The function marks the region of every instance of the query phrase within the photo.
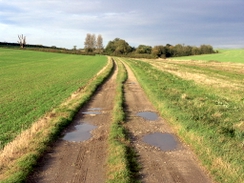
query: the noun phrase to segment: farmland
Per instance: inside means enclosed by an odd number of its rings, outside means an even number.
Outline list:
[[[244,100],[243,96],[244,88],[244,64],[200,61],[145,60],[143,61],[129,59],[126,63],[129,63],[146,92],[151,100],[165,118],[177,129],[179,136],[191,146],[200,158],[205,166],[210,170],[212,174],[218,182],[242,182],[244,179],[243,175],[244,169],[243,149],[244,141],[244,117],[243,113],[244,109]]]
[[[175,60],[197,60],[212,61],[229,62],[234,63],[232,62],[239,63],[244,63],[244,49],[220,49],[218,54],[212,54],[198,55],[194,56],[176,57],[172,59]]]
[[[99,127],[92,132],[91,140],[77,143],[60,140],[58,144],[47,148],[52,153],[44,160],[48,162],[45,171],[34,170],[35,175],[29,178],[29,182],[33,179],[56,181],[72,180],[76,182],[83,180],[97,182],[97,178],[109,182],[117,182],[123,180],[127,182],[137,182],[141,180],[146,182],[179,181],[192,182],[191,174],[193,169],[194,180],[200,182],[243,182],[244,168],[243,150],[244,144],[244,95],[244,65],[236,62],[242,62],[242,52],[236,52],[224,62],[217,61],[228,57],[225,52],[212,55],[214,60],[203,55],[198,60],[181,58],[173,59],[147,59],[107,58],[103,56],[83,56],[4,49],[0,49],[0,74],[1,136],[2,146],[6,146],[0,154],[0,177],[7,182],[24,181],[33,168],[39,156],[42,156],[54,134],[59,135],[61,130],[71,122],[70,130],[84,121]],[[180,138],[180,148],[172,151],[162,151],[141,141],[144,136],[156,132],[174,134]],[[6,144],[14,139],[21,132],[32,127],[34,121],[40,122],[41,128],[34,127],[35,133],[29,133],[34,137],[28,144],[20,140],[12,151]],[[152,111],[161,115],[156,121],[148,121],[136,115],[141,111]],[[101,114],[86,115],[82,113],[93,109],[100,110]],[[199,161],[210,174],[210,178],[198,165]],[[105,78],[108,78],[100,88],[95,92],[97,86],[101,84]],[[192,149],[200,161],[193,158]],[[104,66],[108,63],[104,72],[99,72]],[[234,59],[233,63],[229,63],[228,59]],[[99,80],[98,72],[103,74]],[[55,155],[59,161],[54,160],[53,155]]]
[[[75,91],[86,84],[107,62],[107,57],[98,56],[82,56],[63,54],[48,53],[29,51],[25,51],[6,49],[0,49],[0,116],[0,136],[1,148],[7,143],[14,139],[17,134],[26,129],[36,120],[44,114],[54,108],[67,98]]]

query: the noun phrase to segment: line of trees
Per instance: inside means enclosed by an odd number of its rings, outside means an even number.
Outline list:
[[[161,45],[152,47],[152,52],[150,53],[154,56],[163,58],[170,57],[187,56],[192,55],[209,54],[216,53],[211,45],[204,45],[204,44],[199,47],[186,45],[178,44],[174,46],[169,44],[168,44],[165,46]]]
[[[103,43],[103,38],[101,34],[97,36],[94,34],[87,33],[84,44],[84,49],[77,50],[76,45],[72,50],[61,48],[57,48],[54,46],[50,47],[39,45],[26,45],[26,36],[22,35],[18,35],[19,40],[18,41],[18,45],[22,48],[26,47],[29,48],[38,49],[43,51],[47,51],[60,52],[60,51],[74,54],[87,54],[91,55],[100,54],[110,55],[123,56],[133,57],[146,58],[164,58],[182,56],[206,54],[216,53],[211,45],[206,45],[204,44],[198,47],[181,44],[178,44],[174,46],[169,44],[163,45],[158,45],[153,47],[148,45],[140,45],[136,48],[131,46],[124,40],[116,37],[113,41],[109,41],[105,49],[104,50]],[[5,43],[0,43],[0,46],[16,46],[16,43],[9,43],[3,42]]]
[[[163,58],[170,57],[185,56],[194,55],[207,54],[216,53],[211,45],[202,45],[199,47],[186,45],[182,44],[178,44],[174,46],[169,44],[163,45],[159,45],[152,47],[153,46],[144,45],[140,45],[136,48],[132,47],[124,40],[119,38],[115,38],[113,41],[109,41],[109,42],[104,51],[104,54],[110,55],[138,57],[153,58]]]

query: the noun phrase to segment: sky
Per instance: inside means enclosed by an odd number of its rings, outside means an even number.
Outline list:
[[[87,33],[98,35],[101,34],[103,38],[103,44],[105,48],[107,43],[117,38],[123,39],[132,46],[145,45],[153,46],[170,44],[172,45],[181,44],[195,46],[199,46],[203,44],[211,44],[215,49],[222,48],[244,48],[244,0],[154,0],[150,1],[146,0],[0,0],[0,42],[10,42],[17,43],[18,39],[18,35],[22,34],[26,36],[27,44],[32,44],[61,47],[70,49],[74,47],[83,48],[85,39]]]

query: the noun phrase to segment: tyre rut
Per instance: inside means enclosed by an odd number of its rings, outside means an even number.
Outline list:
[[[49,150],[39,163],[33,174],[29,176],[27,182],[55,182],[60,183],[65,182],[80,183],[106,182],[106,163],[108,144],[108,137],[114,103],[116,80],[118,70],[116,65],[113,74],[102,86],[98,88],[96,92],[89,102],[78,112],[71,125],[64,132],[68,132],[78,124],[87,123],[98,127],[92,131],[92,137],[88,140],[81,142],[71,142],[58,139]],[[141,117],[137,116],[137,112],[148,111],[158,113],[152,104],[148,99],[133,73],[128,65],[123,62],[128,73],[128,78],[124,86],[124,91],[127,117],[125,125],[129,132],[130,136],[131,144],[137,152],[139,156],[138,160],[142,168],[139,173],[141,182],[158,182],[207,183],[212,182],[202,167],[198,164],[198,160],[188,147],[184,144],[175,136],[178,144],[177,149],[170,151],[162,151],[158,148],[143,142],[143,136],[156,132],[174,134],[174,130],[169,126],[165,120],[160,117],[155,121],[148,121]],[[99,109],[102,114],[83,114],[91,109]]]
[[[140,86],[135,76],[128,65],[124,61],[124,64],[128,73],[128,79],[124,86],[126,109],[127,119],[125,124],[130,134],[131,138],[131,144],[137,152],[139,156],[138,161],[142,168],[140,172],[140,180],[143,182],[167,182],[196,183],[194,182],[203,183],[208,183],[213,182],[209,177],[204,169],[200,165],[196,157],[189,147],[180,141],[175,134],[174,130],[170,127],[164,119],[160,117],[155,121],[145,120],[144,118],[137,116],[137,112],[148,111],[158,113],[156,109],[148,99],[142,88]],[[173,135],[178,144],[176,150],[164,151],[160,150],[159,148],[152,145],[148,144],[143,141],[143,137],[146,135],[156,133],[165,133]]]
[[[35,169],[33,174],[29,176],[26,182],[32,182],[45,183],[52,182],[63,183],[61,182],[70,183],[68,182],[77,183],[84,183],[105,182],[106,176],[106,161],[108,144],[107,144],[109,129],[111,121],[114,102],[117,71],[117,66],[115,65],[113,73],[102,86],[100,86],[87,104],[81,108],[68,128],[62,133],[64,134],[73,130],[76,125],[86,123],[97,126],[97,128],[91,131],[92,137],[86,141],[80,142],[74,142],[66,141],[61,138],[56,141],[49,149],[49,150],[40,161]],[[85,114],[84,112],[92,110],[90,109],[99,109],[99,114]]]

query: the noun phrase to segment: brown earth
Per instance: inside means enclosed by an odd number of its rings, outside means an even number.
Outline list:
[[[113,74],[97,91],[88,104],[79,111],[73,122],[66,131],[70,131],[74,126],[83,122],[98,126],[91,132],[92,136],[89,140],[82,142],[71,142],[60,139],[53,145],[42,159],[32,175],[31,174],[26,182],[54,182],[58,183],[67,182],[77,182],[96,183],[105,182],[106,161],[108,145],[107,142],[109,127],[111,123],[112,111],[114,102],[115,86],[115,79],[117,75],[117,68]],[[158,148],[145,143],[141,140],[145,135],[158,132],[174,134],[174,130],[170,128],[166,121],[160,117],[155,121],[148,121],[141,117],[137,116],[137,112],[146,111],[157,112],[146,96],[129,67],[125,66],[128,72],[128,79],[125,85],[126,115],[127,115],[126,128],[130,131],[131,139],[131,143],[139,155],[138,161],[142,168],[140,172],[140,181],[145,182],[156,183],[160,182],[203,183],[208,183],[212,182],[205,171],[199,164],[197,159],[190,149],[175,136],[174,137],[178,144],[176,150],[166,151],[162,151]],[[81,114],[91,108],[101,108],[102,114],[93,115]]]

